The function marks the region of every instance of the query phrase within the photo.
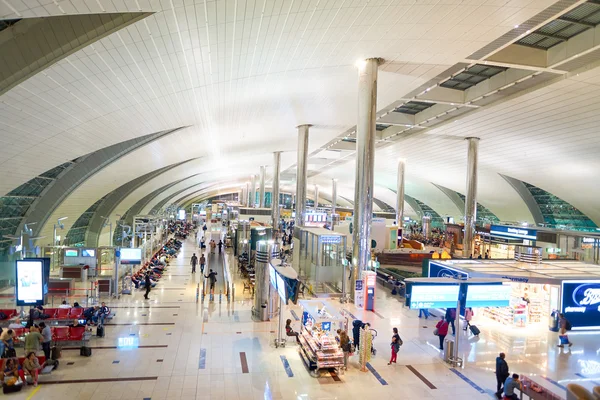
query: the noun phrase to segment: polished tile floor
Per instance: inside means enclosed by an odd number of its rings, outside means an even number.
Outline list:
[[[272,346],[278,322],[254,323],[251,318],[252,296],[241,291],[242,285],[238,280],[236,299],[228,304],[226,298],[196,302],[196,289],[201,277],[190,273],[189,258],[198,250],[189,239],[164,277],[150,295],[151,301],[144,301],[142,292],[107,301],[117,315],[106,327],[106,338],[92,338],[93,355],[89,358],[79,356],[79,350],[64,350],[59,369],[41,378],[39,388],[27,387],[11,397],[18,399],[248,399],[383,399],[476,398],[489,399],[495,386],[494,368],[497,352],[504,351],[512,371],[533,376],[536,381],[563,397],[566,384],[577,381],[590,388],[600,381],[600,335],[572,335],[573,348],[561,351],[556,346],[557,336],[543,327],[526,329],[508,328],[480,318],[475,320],[482,332],[478,339],[460,331],[460,354],[466,362],[464,367],[453,370],[443,362],[437,347],[437,338],[432,333],[436,319],[418,319],[416,313],[405,308],[398,299],[379,286],[376,301],[377,313],[364,312],[349,304],[343,307],[359,318],[369,322],[380,333],[374,342],[379,354],[370,362],[375,373],[358,371],[358,357],[353,357],[348,371],[336,380],[331,375],[313,379],[307,372],[294,345],[279,350]],[[398,327],[404,343],[395,366],[387,366],[392,327]],[[290,306],[284,312],[291,318],[291,309],[301,316],[299,306]],[[281,358],[286,357],[293,376],[288,375]],[[241,352],[247,361],[247,374],[243,366]],[[232,267],[234,279],[238,279]]]

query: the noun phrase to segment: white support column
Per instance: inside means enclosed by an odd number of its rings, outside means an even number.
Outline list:
[[[265,166],[260,166],[260,173],[259,177],[260,181],[259,186],[259,208],[264,208],[265,206]]]
[[[374,187],[374,156],[376,132],[376,111],[378,67],[382,60],[378,58],[370,58],[361,63],[358,67],[358,117],[356,135],[357,141],[355,187],[355,197],[353,219],[353,264],[351,288],[351,297],[354,299],[355,281],[361,278],[363,270],[367,267],[370,260],[370,241]]]
[[[479,138],[475,137],[470,137],[465,139],[468,141],[468,150],[466,187],[465,210],[464,232],[463,251],[463,257],[468,257],[472,254],[474,233],[475,232],[477,205],[477,184],[478,152]]]
[[[398,227],[401,228],[403,227],[404,210],[405,180],[405,160],[401,158],[398,162],[397,188],[396,205],[396,219]]]
[[[274,233],[279,225],[280,215],[279,190],[280,164],[280,158],[281,152],[273,152],[274,157],[272,189],[271,211],[272,219],[272,224]]]
[[[332,222],[331,226],[331,230],[334,231],[335,227],[336,210],[337,196],[337,179],[332,179],[332,199],[331,216]]]
[[[295,226],[304,226],[304,219],[306,212],[306,200],[307,184],[306,180],[307,174],[308,148],[308,137],[310,125],[305,124],[298,126],[298,139],[297,162],[296,189],[295,212]]]
[[[252,173],[251,177],[250,186],[249,207],[254,208],[256,207],[256,175]]]
[[[318,207],[319,192],[319,188],[317,184],[315,184],[314,187],[315,198],[314,199],[314,210],[316,214]]]

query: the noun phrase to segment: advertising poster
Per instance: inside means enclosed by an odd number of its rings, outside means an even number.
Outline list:
[[[468,279],[469,275],[468,273],[459,270],[440,264],[434,262],[430,262],[429,267],[429,277],[442,277],[456,279],[462,279],[460,280]]]
[[[512,289],[510,285],[494,284],[487,285],[482,284],[478,285],[473,284],[469,285],[468,284],[465,307],[507,307],[510,305],[510,301]]]
[[[355,281],[355,297],[354,301],[357,308],[363,308],[364,306],[364,295],[363,284],[363,280],[360,279]]]
[[[40,260],[18,260],[16,264],[17,290],[17,305],[25,305],[43,303],[44,293],[43,270],[43,262]]]
[[[600,280],[594,280],[592,281],[563,281],[562,286],[562,310],[567,320],[571,323],[574,330],[591,329],[596,329],[600,328]]]

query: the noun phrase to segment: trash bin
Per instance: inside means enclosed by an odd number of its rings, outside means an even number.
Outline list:
[[[453,339],[446,339],[444,345],[444,361],[448,363],[451,363],[453,359],[454,355],[454,347],[455,343]]]
[[[262,305],[261,304],[260,315],[260,320],[263,321],[267,321],[269,320],[268,313],[268,308],[266,303]]]

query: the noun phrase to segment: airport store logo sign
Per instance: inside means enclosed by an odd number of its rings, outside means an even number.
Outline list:
[[[582,284],[574,290],[572,295],[574,304],[580,307],[587,307],[593,306],[600,303],[600,284]]]

